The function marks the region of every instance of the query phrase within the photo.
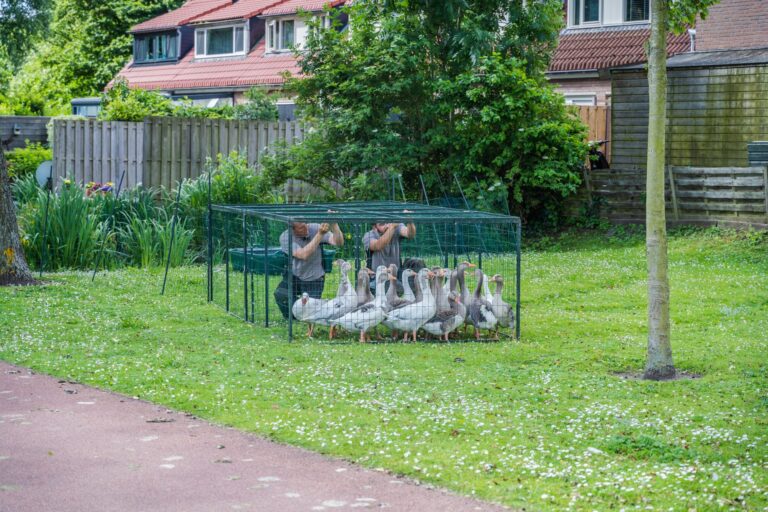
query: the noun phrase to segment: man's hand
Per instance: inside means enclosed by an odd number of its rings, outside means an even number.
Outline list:
[[[399,225],[398,223],[390,223],[387,228],[389,231],[393,231],[397,229]]]
[[[329,223],[321,223],[319,227],[319,233],[322,235],[324,235],[330,231],[331,228]]]

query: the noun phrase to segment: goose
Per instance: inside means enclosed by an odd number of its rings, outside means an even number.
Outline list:
[[[299,321],[305,321],[317,313],[322,303],[322,299],[313,298],[305,291],[300,298],[295,301],[292,307],[292,313],[294,318]],[[314,324],[308,323],[308,329],[307,336],[311,338]]]
[[[386,298],[384,289],[388,276],[386,267],[380,266],[377,270],[376,281],[376,292],[375,299],[347,313],[343,316],[333,321],[333,325],[342,327],[350,331],[360,332],[360,342],[363,343],[370,338],[367,333],[368,330],[378,325],[385,318],[386,312]]]
[[[334,299],[324,300],[315,314],[305,320],[309,323],[317,325],[330,326],[329,338],[333,339],[334,330],[331,324],[332,320],[340,317],[352,310],[357,306],[357,292],[352,286],[347,274],[351,270],[351,266],[347,261],[341,260],[336,260],[341,270],[341,281],[338,288],[337,295]]]
[[[491,301],[491,303],[494,314],[498,320],[499,327],[500,326],[513,328],[515,324],[515,313],[510,305],[502,299],[502,294],[504,283],[504,279],[500,274],[496,274],[490,279],[496,283],[495,291]],[[497,339],[498,337],[498,326],[497,328]]]
[[[431,269],[435,275],[435,277],[432,282],[432,292],[435,298],[436,304],[436,313],[449,310],[451,306],[450,306],[445,289],[444,284],[446,274],[445,269],[438,267]]]
[[[450,305],[450,309],[439,313],[432,317],[428,322],[423,325],[423,329],[429,333],[439,337],[444,341],[448,341],[448,335],[462,325],[466,316],[466,306],[460,302],[460,298],[457,292],[452,291],[447,295],[447,300]]]
[[[460,288],[459,292],[460,294],[461,302],[466,305],[469,305],[471,301],[471,296],[466,286],[465,279],[465,273],[467,268],[475,267],[474,265],[468,262],[461,262],[457,267],[456,271],[458,284]]]
[[[489,283],[491,279],[487,274],[483,274],[483,297],[487,302],[492,302],[493,296],[490,290]]]
[[[474,294],[468,307],[468,317],[475,330],[475,338],[480,339],[480,329],[494,329],[498,321],[493,312],[491,304],[481,296],[481,291],[484,279],[484,272],[478,268],[475,273],[476,280],[478,280]]]
[[[358,272],[356,294],[357,292],[357,306],[360,306],[374,300],[370,290],[370,275],[372,272],[370,269],[363,267]]]
[[[403,341],[407,341],[409,333],[412,335],[412,340],[416,341],[416,331],[427,321],[434,316],[436,309],[436,303],[429,284],[429,280],[433,278],[435,274],[425,268],[420,270],[417,276],[417,281],[422,292],[423,296],[422,300],[394,309],[387,313],[387,325],[392,329],[405,331]]]
[[[391,282],[389,289],[387,292],[387,305],[389,309],[394,309],[416,302],[416,296],[410,286],[408,278],[417,274],[411,269],[404,269],[402,275],[404,294],[402,298],[397,296],[395,283],[397,279],[396,274],[392,273],[388,276]],[[411,299],[407,299],[410,295]],[[420,290],[418,295],[421,295]]]

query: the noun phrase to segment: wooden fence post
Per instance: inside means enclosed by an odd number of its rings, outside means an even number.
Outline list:
[[[763,174],[763,188],[765,204],[765,209],[767,220],[768,222],[768,166],[762,166]]]
[[[677,200],[676,188],[675,186],[674,177],[673,166],[667,166],[669,178],[671,196],[673,208],[674,217],[676,221],[679,220],[679,210]]]

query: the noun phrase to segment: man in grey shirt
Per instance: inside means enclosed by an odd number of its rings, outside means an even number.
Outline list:
[[[343,246],[344,238],[337,224],[324,224],[294,222],[290,228],[293,232],[292,251],[289,251],[289,234],[287,229],[280,236],[281,249],[287,254],[292,253],[292,262],[293,286],[291,287],[285,276],[275,291],[275,299],[281,311],[286,319],[294,300],[305,292],[314,298],[321,298],[324,287],[324,272],[322,264],[322,251],[319,247],[323,244],[329,244],[338,247]]]
[[[363,236],[363,244],[366,250],[370,252],[371,256],[371,269],[374,270],[381,265],[389,266],[391,264],[395,264],[398,270],[398,279],[401,273],[400,242],[401,238],[413,239],[416,233],[416,226],[412,223],[406,224],[388,223],[375,223],[372,229]]]

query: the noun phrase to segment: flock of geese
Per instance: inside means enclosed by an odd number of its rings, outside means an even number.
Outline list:
[[[423,268],[417,272],[407,268],[402,271],[403,296],[397,296],[397,270],[395,266],[379,266],[375,272],[363,267],[357,274],[357,286],[353,287],[348,275],[352,265],[344,260],[335,260],[341,271],[341,278],[336,297],[332,299],[315,299],[305,293],[292,305],[293,318],[308,324],[308,336],[312,337],[316,325],[329,327],[329,336],[332,340],[336,328],[359,333],[361,342],[370,341],[369,331],[381,324],[389,328],[396,339],[401,331],[404,341],[415,340],[420,329],[447,342],[450,334],[463,325],[473,326],[475,339],[480,339],[482,330],[492,332],[497,340],[500,327],[514,327],[515,318],[513,308],[502,299],[504,280],[499,273],[489,278],[480,268],[474,271],[476,286],[473,294],[469,292],[465,280],[468,269],[476,266],[468,262],[462,262],[454,269],[437,267]],[[370,280],[373,276],[375,285],[375,296],[370,293]],[[489,281],[495,283],[495,290],[491,294]],[[410,277],[415,277],[413,289],[410,285]],[[387,280],[392,284],[386,289]]]

